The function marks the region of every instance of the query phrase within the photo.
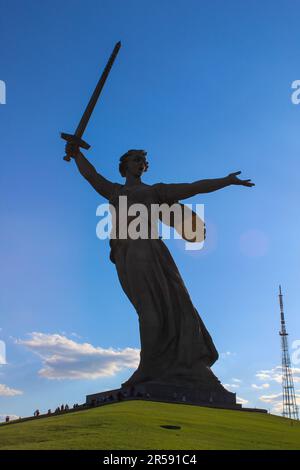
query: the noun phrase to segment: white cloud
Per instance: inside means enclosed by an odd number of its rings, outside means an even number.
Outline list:
[[[23,393],[23,392],[19,390],[11,388],[4,384],[0,384],[0,396],[11,396],[9,397],[20,395],[24,394]]]
[[[69,335],[72,336],[78,339],[79,339],[83,338],[75,332],[73,332]]]
[[[248,402],[249,401],[241,397],[236,397],[237,403],[239,403],[243,405],[247,404]]]
[[[279,394],[264,395],[260,396],[259,399],[264,402],[267,403],[273,403],[278,401],[278,400],[282,398],[282,393],[277,393]]]
[[[132,348],[117,349],[96,347],[88,343],[79,343],[64,336],[59,334],[47,334],[36,332],[32,332],[28,340],[17,340],[17,343],[25,346],[33,352],[39,355],[43,362],[43,367],[39,372],[40,376],[50,379],[96,379],[102,377],[112,376],[125,368],[136,368],[139,363],[139,350]]]
[[[282,402],[282,394],[280,391],[280,393],[268,395],[264,395],[258,398],[262,401],[271,405],[271,413],[281,415],[283,407]],[[296,397],[296,403],[299,408],[300,404],[300,395],[296,393],[295,399]]]
[[[224,386],[225,387],[229,389],[236,389],[240,388],[240,385],[242,382],[243,381],[237,378],[232,378],[232,382],[234,383],[225,383]]]
[[[274,402],[272,407],[271,409],[271,413],[275,414],[282,415],[282,401],[280,400],[281,401]]]
[[[240,387],[240,385],[235,383],[236,384],[224,384],[224,387],[231,389],[236,389]]]
[[[281,366],[277,366],[272,369],[264,370],[257,372],[256,377],[260,380],[274,381],[280,384],[282,383],[282,368]],[[298,367],[292,367],[291,370],[293,375],[293,379],[294,383],[300,383],[300,368]]]
[[[256,377],[260,380],[265,381],[274,381],[280,384],[282,383],[282,368],[281,366],[277,366],[273,368],[268,370],[262,370],[256,373]],[[293,379],[294,383],[300,383],[300,368],[294,368],[292,366],[291,370],[293,375]]]
[[[252,388],[256,390],[260,390],[267,389],[271,388],[268,395],[263,395],[259,397],[261,401],[270,404],[270,412],[276,414],[282,414],[282,391],[278,392],[278,388],[281,389],[282,379],[282,367],[283,366],[279,365],[273,368],[265,370],[261,370],[256,373],[256,377],[260,380],[264,382],[260,385],[256,384],[252,384]],[[295,384],[300,383],[300,368],[292,367],[293,380]],[[296,394],[296,401],[299,406],[300,403],[300,395]],[[276,389],[273,391],[273,387]]]
[[[231,357],[236,355],[236,353],[228,351],[224,352],[221,352],[220,354],[220,358],[226,358]]]
[[[291,370],[293,375],[293,379],[294,383],[300,383],[300,368],[298,368],[292,367]]]
[[[278,383],[281,383],[282,379],[281,368],[281,366],[277,366],[272,369],[266,370],[262,370],[256,373],[256,377],[260,380],[267,380],[274,381]]]
[[[264,383],[260,385],[254,384],[252,384],[251,387],[257,390],[266,389],[270,387],[270,384],[268,383]]]

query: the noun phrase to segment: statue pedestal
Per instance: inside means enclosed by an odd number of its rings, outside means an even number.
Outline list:
[[[103,403],[103,399],[112,401],[126,399],[142,399],[174,403],[185,403],[187,404],[241,410],[243,405],[236,403],[236,394],[226,390],[210,368],[203,365],[202,367],[197,369],[197,374],[186,373],[176,374],[166,373],[164,377],[156,378],[150,378],[138,381],[137,377],[139,369],[126,382],[122,384],[120,389],[95,394],[87,396],[87,404],[97,405]]]
[[[220,384],[220,386],[216,388],[207,389],[195,386],[185,386],[154,382],[145,382],[130,388],[126,387],[122,387],[121,391],[128,396],[144,397],[145,398],[170,402],[179,402],[193,404],[214,406],[228,408],[241,409],[241,405],[236,403],[236,394],[228,391]]]
[[[121,386],[122,392],[131,397],[136,396],[148,398],[156,400],[183,402],[194,404],[240,408],[242,406],[236,403],[236,394],[226,390],[210,368],[201,363],[192,369],[187,370],[183,369],[174,374],[173,371],[166,371],[163,376],[156,378],[152,377],[145,380],[142,375],[140,368]]]
[[[177,386],[165,384],[153,383],[149,383],[140,384],[130,388],[124,387],[120,389],[108,390],[86,396],[86,405],[90,407],[100,406],[125,400],[142,400],[157,401],[180,404],[195,405],[216,408],[227,409],[251,412],[267,413],[268,410],[256,408],[242,408],[242,405],[236,403],[236,395],[228,391],[221,386],[223,390],[218,390],[210,391],[195,387]]]
[[[137,381],[137,371],[118,389],[87,396],[87,404],[97,405],[110,400],[110,401],[128,399],[141,399],[174,403],[184,403],[192,405],[208,406],[219,408],[226,408],[238,410],[242,410],[242,405],[236,402],[236,394],[226,390],[210,368],[203,366],[197,370],[197,374],[186,373],[176,374],[169,374],[159,378],[153,378],[146,380]]]

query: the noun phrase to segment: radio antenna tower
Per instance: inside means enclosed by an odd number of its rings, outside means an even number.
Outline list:
[[[283,306],[283,297],[281,289],[281,286],[279,286],[279,301],[280,307],[281,325],[281,329],[279,333],[281,338],[282,358],[282,383],[283,405],[282,416],[288,418],[297,420],[299,419],[298,410],[295,394],[291,364],[288,345],[287,333],[286,329]]]

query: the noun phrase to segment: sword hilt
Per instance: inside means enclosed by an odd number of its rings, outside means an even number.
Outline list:
[[[82,139],[74,134],[75,135],[65,133],[61,133],[61,138],[69,143],[74,144],[74,145],[87,150],[90,148],[90,145]],[[72,155],[71,154],[67,154],[62,158],[66,161],[69,162],[71,159]]]

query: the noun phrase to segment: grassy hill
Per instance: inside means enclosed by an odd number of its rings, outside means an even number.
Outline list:
[[[295,422],[279,417],[265,414],[225,410],[193,406],[143,401],[128,401],[77,412],[8,425],[0,425],[0,449],[157,449],[189,449],[193,450],[212,449],[300,449],[300,422]],[[165,425],[180,426],[180,429],[171,429],[161,428]]]

